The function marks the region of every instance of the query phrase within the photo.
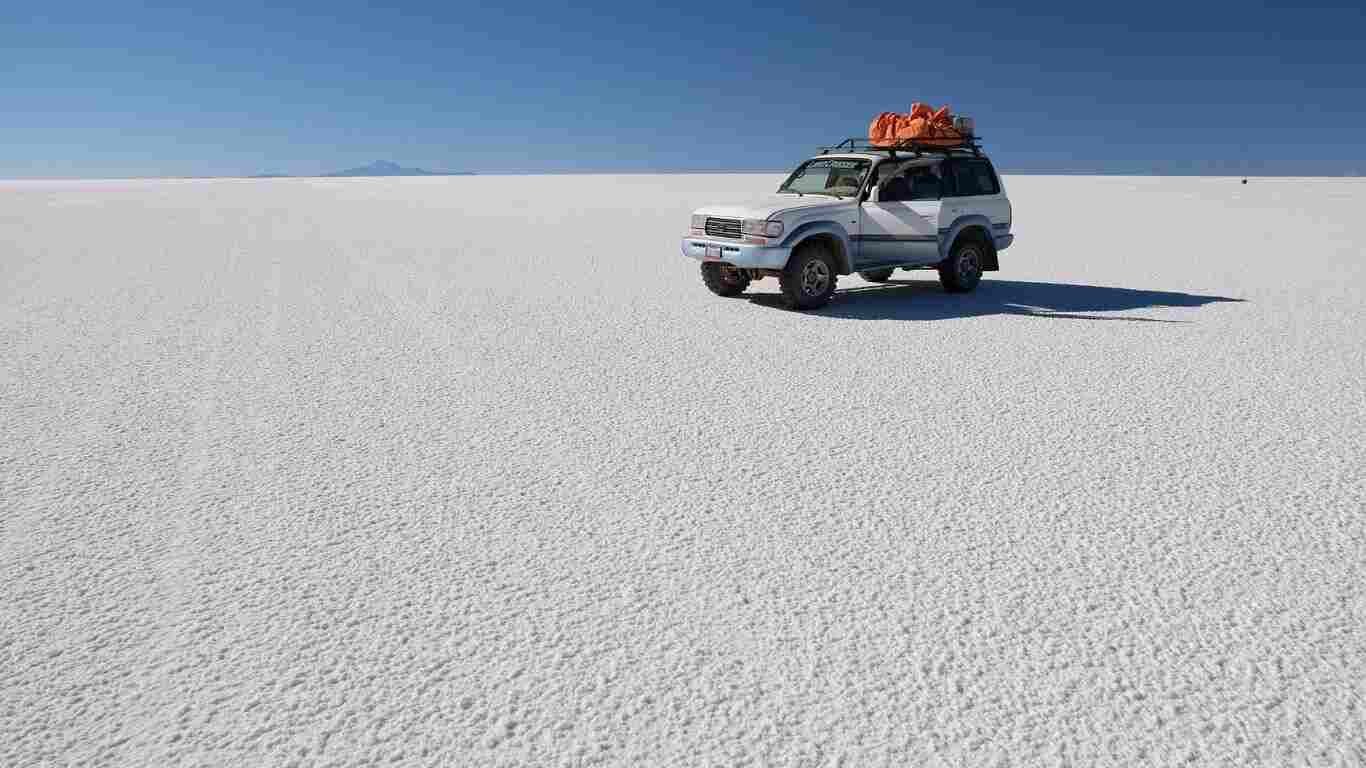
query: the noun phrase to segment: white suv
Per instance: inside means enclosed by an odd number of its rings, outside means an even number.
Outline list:
[[[749,203],[704,206],[693,213],[690,232],[682,239],[682,254],[700,260],[703,281],[717,295],[732,296],[742,293],[752,280],[778,276],[785,301],[793,308],[810,309],[825,305],[835,290],[837,276],[858,272],[866,281],[887,281],[895,269],[937,269],[946,291],[971,292],[984,272],[999,269],[998,252],[1011,245],[1011,205],[992,165],[973,139],[953,148],[906,144],[890,147],[861,147],[849,140],[802,163],[772,195]]]

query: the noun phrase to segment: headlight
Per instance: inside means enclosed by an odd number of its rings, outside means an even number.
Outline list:
[[[742,223],[742,231],[744,234],[770,237],[776,237],[782,234],[784,227],[783,223],[779,221],[751,220],[744,220]]]
[[[705,229],[706,216],[695,214],[691,216],[691,229],[701,231]]]

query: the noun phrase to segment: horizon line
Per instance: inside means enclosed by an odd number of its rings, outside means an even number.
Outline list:
[[[0,177],[0,182],[29,181],[123,181],[146,180],[242,180],[259,181],[301,179],[319,180],[360,179],[423,179],[490,176],[632,175],[750,175],[791,173],[791,169],[614,169],[432,172],[423,174],[361,175],[312,174],[194,175],[70,176],[34,176]],[[1287,173],[1163,172],[1136,170],[1062,169],[1002,169],[997,172],[1004,176],[1101,176],[1217,178],[1267,178],[1358,179],[1364,177],[1358,173],[1344,173],[1336,175],[1299,175]]]

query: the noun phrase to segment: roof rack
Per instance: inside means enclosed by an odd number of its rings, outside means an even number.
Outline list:
[[[914,140],[905,140],[886,145],[875,145],[856,137],[846,139],[835,145],[818,147],[822,155],[834,152],[887,152],[894,158],[898,151],[909,152],[916,156],[928,153],[949,155],[955,152],[969,152],[980,157],[981,151],[978,135],[964,136],[961,141],[952,145],[932,144]]]

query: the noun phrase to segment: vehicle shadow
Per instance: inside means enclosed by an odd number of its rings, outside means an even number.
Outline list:
[[[936,320],[994,315],[1013,315],[1042,318],[1170,323],[1186,323],[1190,320],[1105,315],[1097,313],[1153,308],[1182,307],[1194,308],[1217,302],[1241,302],[1245,300],[1231,297],[1077,284],[993,280],[985,278],[972,293],[947,294],[937,280],[895,280],[885,283],[837,290],[830,304],[809,314],[852,319],[879,320]],[[747,294],[746,298],[756,305],[778,308],[784,306],[778,294]]]

